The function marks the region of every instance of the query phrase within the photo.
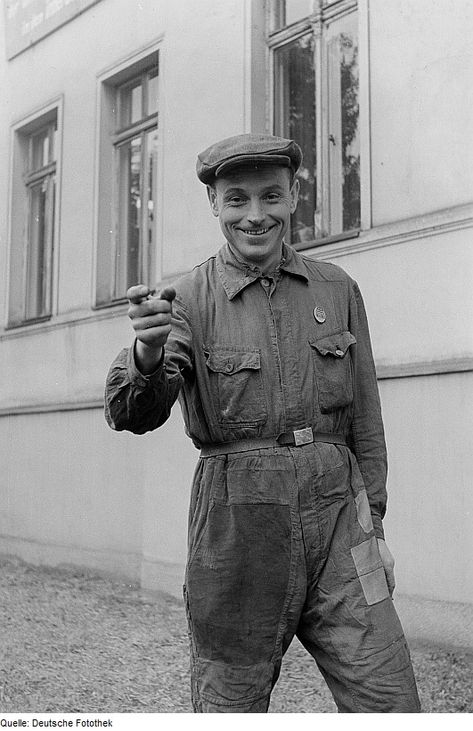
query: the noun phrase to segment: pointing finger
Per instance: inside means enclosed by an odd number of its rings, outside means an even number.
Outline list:
[[[126,295],[131,304],[140,304],[150,293],[151,295],[151,290],[145,285],[140,284],[130,287],[127,292]]]

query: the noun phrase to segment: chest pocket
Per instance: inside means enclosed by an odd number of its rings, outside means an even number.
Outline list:
[[[348,330],[340,333],[331,335],[319,339],[309,338],[309,344],[313,350],[315,375],[317,385],[319,406],[321,413],[327,413],[349,405],[353,400],[353,368],[349,349],[352,344],[356,343],[356,339]]]
[[[210,387],[217,415],[218,423],[227,427],[254,426],[264,423],[267,419],[267,411],[261,371],[260,350],[240,350],[216,346],[211,349],[205,349],[206,363],[209,373]]]

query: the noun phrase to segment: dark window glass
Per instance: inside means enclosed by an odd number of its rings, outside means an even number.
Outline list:
[[[275,53],[275,97],[277,109],[275,123],[275,134],[296,140],[303,150],[304,157],[302,166],[299,172],[300,188],[299,204],[291,222],[291,242],[296,243],[313,240],[315,235],[314,228],[314,214],[316,206],[316,180],[317,168],[315,138],[315,87],[314,44],[312,35],[307,35],[277,49]]]

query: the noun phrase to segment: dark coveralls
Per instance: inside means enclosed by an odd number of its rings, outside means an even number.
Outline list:
[[[193,702],[196,712],[266,712],[284,654],[295,634],[315,659],[341,712],[417,712],[419,705],[408,649],[389,592],[377,545],[386,504],[386,453],[377,384],[365,311],[357,284],[339,266],[310,260],[284,245],[284,260],[277,279],[262,278],[258,269],[241,264],[226,245],[213,257],[177,281],[171,333],[166,345],[164,364],[146,378],[135,368],[133,348],[123,350],[111,366],[106,385],[106,418],[112,428],[140,434],[163,425],[179,396],[187,433],[198,448],[204,448],[195,471],[190,505],[188,556],[185,591],[190,634]]]

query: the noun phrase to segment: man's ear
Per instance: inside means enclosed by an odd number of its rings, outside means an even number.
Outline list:
[[[299,179],[295,178],[292,185],[290,193],[291,193],[291,208],[290,206],[291,213],[294,213],[297,207],[300,188]]]
[[[219,212],[217,200],[217,194],[215,188],[209,185],[207,187],[207,193],[212,213],[215,217],[219,217]]]

